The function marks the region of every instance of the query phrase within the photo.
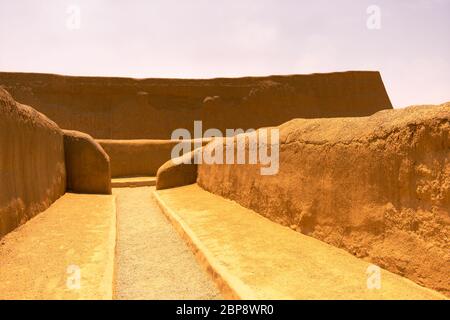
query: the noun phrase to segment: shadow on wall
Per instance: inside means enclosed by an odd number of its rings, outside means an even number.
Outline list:
[[[80,132],[63,131],[53,122],[45,116],[28,106],[17,103],[6,91],[0,88],[0,238],[46,209],[55,201],[66,192],[66,188],[73,192],[111,194],[111,179],[108,156],[98,144],[89,136]]]
[[[99,144],[89,135],[76,131],[63,130],[64,134],[64,141],[65,159],[67,174],[67,189],[74,192],[81,193],[111,194],[111,179],[110,160],[107,154]]]
[[[203,150],[203,147],[194,150],[190,152],[183,155],[177,159],[173,159],[169,160],[160,167],[157,173],[156,189],[159,190],[172,188],[192,184],[197,181],[198,166],[194,160],[195,156],[195,152],[199,150],[199,149]]]
[[[11,96],[0,87],[0,231],[0,238],[47,208],[65,192],[66,186],[66,175],[64,157],[63,135],[58,126],[43,115],[28,106],[22,105],[13,100]]]

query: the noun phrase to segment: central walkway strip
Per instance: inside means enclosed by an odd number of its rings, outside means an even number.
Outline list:
[[[156,191],[154,194],[161,207],[178,231],[182,234],[204,266],[213,276],[226,297],[249,299],[445,299],[443,295],[418,285],[407,279],[384,270],[379,269],[345,251],[277,224],[234,202],[208,192],[195,185]]]
[[[153,187],[142,187],[138,188],[121,188],[113,189],[113,193],[117,198],[117,237],[114,299],[217,299],[222,298],[215,285],[206,272],[200,267],[192,253],[163,214],[152,196]]]

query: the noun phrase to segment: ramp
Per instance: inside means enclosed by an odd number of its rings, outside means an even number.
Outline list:
[[[0,300],[21,299],[51,300],[56,299],[112,299],[115,240],[116,240],[116,220],[115,197],[107,195],[93,195],[65,194],[46,210],[3,238],[0,242]]]
[[[237,204],[201,189],[197,184],[176,188],[156,191],[154,195],[166,215],[195,252],[198,259],[214,278],[225,297],[241,299],[444,299],[444,295],[418,285],[407,279],[381,269],[380,289],[369,289],[367,284],[370,271],[376,268],[368,263],[353,256],[345,251],[272,222],[256,213]]]

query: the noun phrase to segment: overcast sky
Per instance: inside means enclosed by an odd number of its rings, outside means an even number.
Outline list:
[[[126,1],[100,0],[0,0],[0,71],[38,72],[79,75],[146,77],[171,77],[194,78],[229,77],[255,75],[289,74],[353,70],[380,70],[392,103],[398,107],[416,104],[450,102],[450,0],[343,0],[313,0],[309,1],[293,0],[130,0]]]

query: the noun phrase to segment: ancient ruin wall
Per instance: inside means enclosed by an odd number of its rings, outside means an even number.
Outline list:
[[[155,176],[159,168],[170,159],[173,148],[181,142],[174,140],[148,140],[142,139],[140,140],[97,140],[109,156],[111,163],[111,173],[112,177],[143,176]],[[195,140],[183,140],[183,142],[189,144],[193,151]],[[201,139],[200,145],[206,144],[211,139]]]
[[[170,139],[172,131],[178,128],[186,128],[192,131],[194,120],[203,120],[203,128],[217,128],[221,130],[239,128],[246,129],[266,126],[279,125],[294,118],[366,116],[383,109],[392,108],[379,72],[359,72],[353,71],[324,74],[238,78],[224,78],[205,80],[163,79],[145,79],[141,80],[120,78],[74,77],[40,74],[0,73],[0,84],[6,87],[17,101],[29,104],[52,119],[62,128],[85,132],[98,139]]]
[[[0,238],[48,207],[57,199],[65,193],[66,181],[64,158],[63,134],[56,124],[30,107],[18,103],[4,90],[0,88]]]
[[[196,152],[204,148],[200,147],[177,158],[169,160],[160,167],[157,174],[156,190],[159,190],[172,188],[187,185],[196,183],[198,170],[195,160],[195,156]]]
[[[67,176],[67,189],[73,192],[82,193],[105,194],[111,194],[111,176],[110,161],[109,157],[100,145],[89,135],[76,131],[64,130],[64,141],[65,161]]]
[[[198,182],[204,189],[231,199],[277,222],[341,248],[431,288],[450,295],[450,253],[448,249],[450,245],[450,103],[439,106],[423,106],[404,109],[381,111],[370,117],[338,119],[295,119],[280,126],[280,165],[278,174],[271,176],[261,176],[259,167],[254,165],[198,165]]]

